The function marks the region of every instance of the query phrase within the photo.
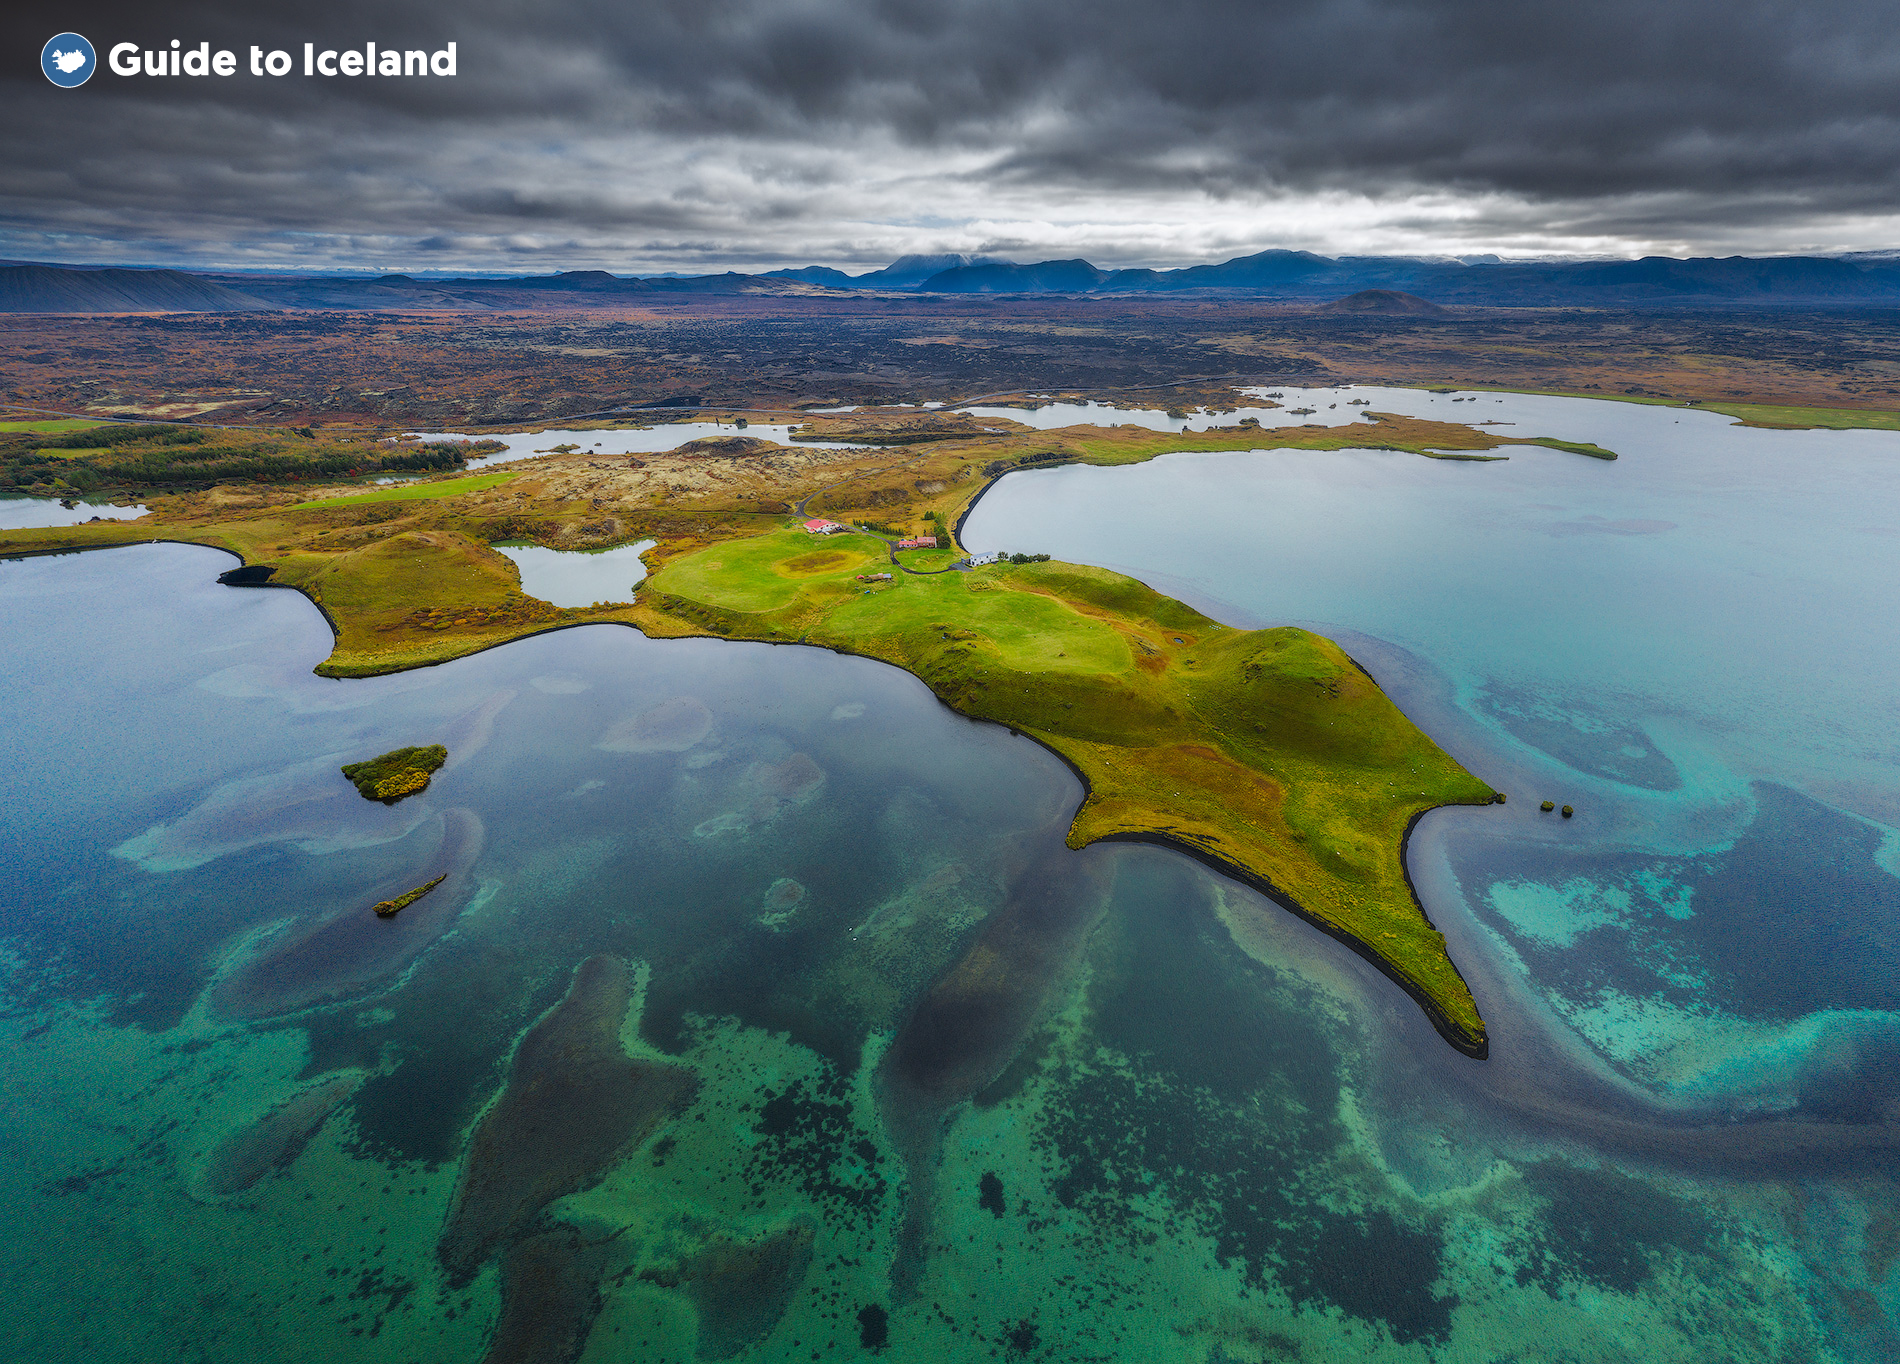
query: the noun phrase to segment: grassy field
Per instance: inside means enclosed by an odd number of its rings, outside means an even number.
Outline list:
[[[372,492],[293,504],[288,510],[325,509],[346,506],[452,497],[493,488],[515,476],[515,470],[497,472],[450,479],[388,485]]]
[[[1489,802],[1494,792],[1430,742],[1334,643],[1301,630],[1233,631],[1121,574],[1064,564],[1002,565],[927,577],[905,575],[868,589],[854,577],[871,561],[868,549],[839,537],[823,544],[836,561],[820,565],[810,537],[788,530],[704,549],[674,561],[649,580],[646,610],[699,634],[822,644],[904,666],[960,712],[1026,731],[1069,760],[1091,788],[1072,825],[1072,847],[1106,839],[1155,840],[1180,846],[1290,900],[1305,916],[1364,950],[1415,997],[1455,1046],[1482,1054],[1485,1030],[1474,1001],[1406,882],[1399,851],[1410,819],[1440,804]],[[658,619],[641,619],[651,633],[671,633]]]
[[[1735,417],[1745,425],[1789,429],[1855,429],[1900,430],[1900,412],[1750,404],[1705,402],[1697,405],[1702,409]]]
[[[838,534],[818,538],[802,531],[787,530],[763,537],[725,542],[672,567],[681,584],[681,591],[710,605],[743,612],[773,611],[793,604],[805,584],[834,584],[841,595],[857,574],[887,571],[885,545],[871,536]]]
[[[103,422],[73,418],[54,418],[35,420],[0,421],[0,433],[62,434],[107,425]]]

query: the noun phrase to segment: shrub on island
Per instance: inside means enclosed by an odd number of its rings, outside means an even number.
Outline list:
[[[446,747],[439,745],[400,748],[363,762],[345,765],[339,770],[353,783],[364,798],[393,804],[426,788],[432,774],[445,763],[447,755]]]

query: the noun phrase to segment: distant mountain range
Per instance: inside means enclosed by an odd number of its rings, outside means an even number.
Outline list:
[[[260,310],[274,305],[205,278],[174,270],[99,269],[85,270],[37,265],[0,267],[0,312],[72,312],[97,313]]]
[[[1569,261],[1514,264],[1397,257],[1325,257],[1302,251],[1271,250],[1217,264],[1170,270],[1130,269],[1107,271],[1079,259],[1025,265],[991,264],[951,268],[922,281],[919,291],[936,293],[1139,293],[1199,289],[1217,289],[1303,300],[1328,300],[1367,289],[1403,291],[1440,304],[1538,305],[1686,301],[1900,301],[1900,260],[1807,257],[1647,258],[1630,261]]]
[[[504,278],[419,279],[401,274],[355,278],[338,276],[197,274],[167,269],[99,269],[36,263],[0,265],[0,312],[47,313],[303,310],[511,310],[602,307],[626,300],[712,294],[813,295],[850,291],[1001,295],[1043,294],[1088,295],[1207,291],[1308,303],[1330,302],[1367,291],[1410,295],[1434,305],[1519,306],[1628,306],[1717,304],[1900,305],[1900,254],[1871,252],[1839,257],[1766,257],[1508,262],[1493,258],[1327,257],[1304,251],[1270,250],[1216,264],[1168,270],[1102,268],[1080,258],[1025,264],[957,254],[906,256],[879,270],[856,276],[822,265],[749,274],[640,278],[593,270]],[[1356,304],[1343,311],[1395,312],[1388,301],[1375,308]]]
[[[837,288],[913,288],[938,275],[955,270],[1010,263],[999,258],[955,253],[905,255],[881,269],[854,277],[833,268],[815,266],[767,272],[766,278],[785,278]]]

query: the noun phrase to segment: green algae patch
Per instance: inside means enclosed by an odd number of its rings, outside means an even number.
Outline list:
[[[345,765],[339,770],[353,783],[364,798],[393,804],[426,788],[433,773],[446,762],[447,750],[440,744],[400,748],[363,762]],[[399,909],[425,892],[425,888],[405,897]],[[378,913],[384,912],[379,904]]]
[[[1119,573],[1063,563],[1001,565],[929,576],[903,575],[866,591],[845,563],[795,578],[777,569],[814,551],[808,536],[779,533],[712,546],[670,562],[649,582],[647,632],[806,642],[887,661],[915,674],[956,711],[1025,732],[1064,758],[1088,785],[1067,839],[1072,848],[1110,839],[1172,845],[1265,892],[1373,961],[1417,1000],[1449,1042],[1471,1055],[1486,1055],[1485,1027],[1474,1000],[1410,888],[1401,857],[1411,823],[1437,805],[1490,803],[1496,794],[1419,731],[1338,644],[1297,628],[1236,631]]]
[[[442,873],[433,879],[397,897],[377,902],[372,908],[374,913],[380,917],[387,918],[392,917],[433,890],[447,878],[447,873]]]

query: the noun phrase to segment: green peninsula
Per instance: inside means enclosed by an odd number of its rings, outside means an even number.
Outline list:
[[[1411,891],[1400,856],[1410,822],[1436,805],[1491,803],[1496,794],[1423,735],[1335,643],[1297,628],[1237,631],[1116,572],[1059,563],[989,566],[969,572],[904,575],[866,590],[857,577],[884,559],[883,543],[867,535],[835,535],[819,543],[798,530],[784,530],[699,551],[669,564],[652,580],[648,606],[700,634],[816,644],[889,662],[920,676],[953,709],[1027,733],[1064,758],[1089,788],[1067,838],[1073,848],[1104,840],[1155,841],[1177,846],[1292,905],[1306,918],[1370,956],[1419,1002],[1450,1042],[1472,1055],[1485,1054],[1485,1030],[1474,1000]]]

